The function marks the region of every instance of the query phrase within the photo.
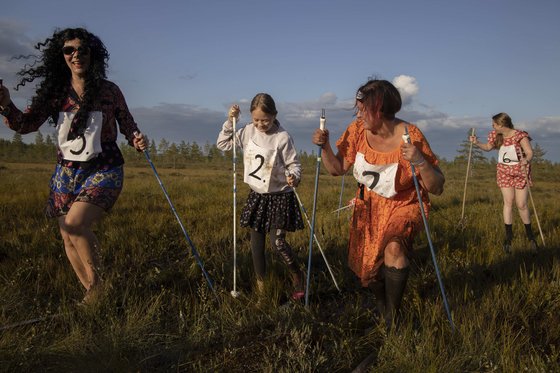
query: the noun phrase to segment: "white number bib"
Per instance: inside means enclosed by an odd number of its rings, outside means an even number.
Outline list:
[[[506,164],[515,164],[519,162],[519,158],[516,151],[515,146],[516,145],[507,145],[509,146],[502,145],[499,150],[498,161],[499,163]]]
[[[376,193],[385,198],[390,198],[396,195],[395,180],[398,167],[398,163],[394,163],[385,165],[373,165],[367,162],[363,154],[359,152],[357,152],[353,170],[353,174],[357,181],[367,187],[367,189]]]
[[[59,147],[65,160],[74,161],[88,161],[98,154],[102,152],[101,143],[101,133],[103,116],[101,111],[90,112],[87,122],[87,127],[83,135],[72,140],[68,140],[68,135],[72,121],[76,113],[60,112],[57,127],[57,133]]]
[[[268,193],[270,188],[270,181],[277,153],[277,149],[267,149],[255,144],[251,139],[244,150],[244,182],[248,184],[253,190],[259,193]]]

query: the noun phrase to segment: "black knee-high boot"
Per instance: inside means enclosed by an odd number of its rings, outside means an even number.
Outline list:
[[[384,265],[383,267],[385,282],[386,303],[384,317],[387,329],[389,330],[394,320],[398,315],[402,299],[410,271],[409,267],[398,269],[394,267],[388,267]]]
[[[504,251],[508,254],[511,252],[511,246],[513,238],[512,224],[505,224],[505,240],[503,246]]]
[[[531,223],[527,224],[524,224],[527,238],[529,240],[530,244],[532,250],[537,250],[538,248],[538,246],[535,238],[533,233]]]
[[[375,298],[375,302],[377,310],[382,317],[384,317],[385,310],[386,306],[386,302],[385,283],[384,279],[380,279],[368,285],[373,293]]]

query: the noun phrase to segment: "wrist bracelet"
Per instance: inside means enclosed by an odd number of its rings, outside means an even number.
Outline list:
[[[411,161],[411,164],[415,166],[419,166],[425,163],[426,162],[425,158],[422,157],[420,161],[415,162]]]

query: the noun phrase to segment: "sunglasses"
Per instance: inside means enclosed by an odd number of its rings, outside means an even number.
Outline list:
[[[63,55],[68,55],[68,56],[72,55],[77,52],[79,52],[80,55],[88,55],[90,51],[88,46],[81,46],[77,48],[76,48],[72,46],[66,46],[62,48]]]

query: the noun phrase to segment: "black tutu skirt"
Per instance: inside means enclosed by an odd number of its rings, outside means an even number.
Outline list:
[[[294,192],[292,191],[284,193],[265,194],[261,194],[251,190],[248,196],[247,201],[241,212],[240,223],[241,227],[249,227],[261,233],[267,233],[272,229],[282,229],[288,231],[300,230],[304,228],[302,217],[298,202]]]

